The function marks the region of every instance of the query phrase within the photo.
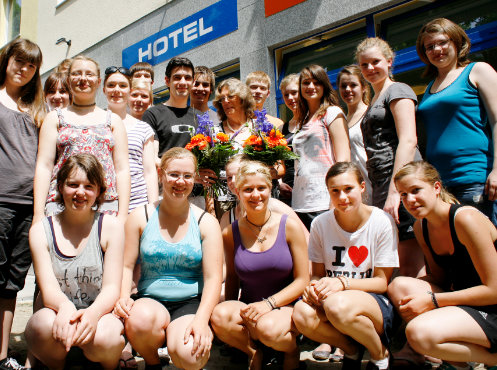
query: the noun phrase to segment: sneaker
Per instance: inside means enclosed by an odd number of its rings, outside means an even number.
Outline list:
[[[366,370],[379,370],[379,367],[371,361],[368,361],[366,368]],[[387,370],[390,368],[388,366]]]
[[[361,370],[362,359],[364,354],[364,347],[360,347],[358,357],[356,360],[350,358],[346,356],[344,356],[341,369],[344,370]]]
[[[17,360],[13,358],[8,357],[0,361],[0,369],[3,370],[20,370],[25,369],[25,367],[20,365],[17,361]]]

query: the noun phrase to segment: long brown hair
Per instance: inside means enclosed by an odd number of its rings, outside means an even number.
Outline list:
[[[394,178],[394,182],[396,183],[406,176],[410,175],[414,175],[422,181],[428,184],[433,185],[437,182],[441,183],[441,188],[440,197],[444,202],[454,204],[459,204],[459,201],[449,192],[445,188],[442,184],[439,173],[432,165],[425,161],[411,161],[405,165],[395,174]]]
[[[338,89],[340,86],[340,80],[343,74],[348,74],[356,77],[361,85],[363,91],[362,100],[364,104],[369,105],[371,101],[371,89],[369,83],[365,79],[361,72],[360,67],[354,64],[343,67],[338,74],[336,82]]]
[[[13,57],[17,58],[23,61],[31,63],[36,66],[35,74],[29,82],[21,88],[19,97],[16,103],[20,111],[27,111],[32,118],[36,126],[39,127],[45,117],[46,111],[40,74],[40,69],[42,62],[42,53],[38,45],[27,39],[21,38],[16,38],[6,45],[3,51],[0,55],[0,86],[5,85],[6,75],[6,71],[9,59]]]
[[[302,69],[299,78],[299,95],[297,117],[297,121],[302,124],[308,121],[312,117],[308,117],[309,113],[309,107],[307,101],[302,96],[302,81],[307,78],[315,79],[323,88],[323,94],[320,106],[316,114],[319,117],[324,116],[328,107],[333,106],[339,106],[339,100],[338,95],[330,83],[327,73],[320,65],[312,64]]]

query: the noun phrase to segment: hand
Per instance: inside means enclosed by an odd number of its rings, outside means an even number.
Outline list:
[[[287,199],[291,198],[292,194],[292,187],[285,183],[280,183],[279,186],[280,195],[284,198]]]
[[[312,280],[309,284],[309,285],[305,287],[302,298],[302,300],[306,303],[310,305],[316,306],[320,306],[321,304],[317,295],[315,291],[314,287],[318,280]]]
[[[493,201],[497,199],[497,170],[492,170],[488,176],[485,185],[485,194],[487,194],[490,201]]]
[[[409,295],[401,299],[399,307],[399,312],[406,321],[409,321],[423,313],[431,310],[435,308],[435,307],[430,294],[426,293],[426,294]]]
[[[197,358],[208,355],[211,349],[213,338],[213,334],[207,322],[202,322],[195,317],[185,330],[184,339],[185,346],[189,341],[193,339],[193,343],[192,350],[191,354]]]
[[[120,318],[127,319],[129,316],[132,307],[134,303],[133,299],[129,297],[125,298],[120,298],[116,303],[113,310],[113,314]]]
[[[396,191],[394,192],[389,192],[383,208],[383,210],[391,215],[394,219],[396,223],[397,224],[401,223],[399,222],[398,211],[400,203],[400,194]]]
[[[271,311],[272,309],[267,302],[263,301],[258,301],[260,302],[255,302],[248,305],[240,310],[240,315],[244,320],[249,322],[253,324],[257,323],[258,319],[265,314]]]
[[[94,336],[96,331],[99,318],[92,310],[88,309],[80,309],[72,315],[70,322],[76,324],[76,330],[73,336],[73,345],[77,346],[84,345],[88,343],[92,340]]]
[[[76,329],[76,325],[69,322],[71,318],[76,311],[75,307],[72,303],[68,302],[60,307],[55,318],[52,328],[52,335],[55,340],[61,342],[67,352],[71,349],[72,345],[72,340],[74,333]]]
[[[196,181],[206,187],[208,187],[214,184],[218,178],[216,174],[213,170],[204,168],[203,169],[199,169],[198,177],[197,177]]]
[[[337,278],[323,277],[314,285],[314,290],[317,297],[320,302],[324,301],[327,298],[332,294],[344,290],[344,287],[341,281]]]

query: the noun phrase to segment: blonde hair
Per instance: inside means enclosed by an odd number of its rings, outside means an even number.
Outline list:
[[[145,90],[148,92],[151,103],[153,102],[153,92],[151,84],[149,82],[142,79],[132,79],[131,87],[131,91],[136,90]]]
[[[78,61],[89,61],[93,63],[96,67],[97,71],[97,77],[100,78],[100,68],[98,63],[93,59],[89,57],[82,55],[78,55],[72,59],[68,72],[69,76],[75,62]]]
[[[268,89],[271,87],[271,82],[269,77],[265,72],[261,71],[253,71],[255,72],[250,72],[247,76],[245,82],[249,86],[252,82],[256,81],[264,83],[267,85]]]
[[[415,175],[419,179],[424,182],[428,184],[433,185],[437,182],[441,183],[441,188],[440,197],[444,202],[454,204],[459,204],[459,201],[449,192],[445,188],[442,184],[439,173],[432,165],[427,162],[423,161],[412,161],[403,166],[394,176],[394,182],[396,183],[406,176],[411,175]]]
[[[374,47],[378,48],[382,55],[388,60],[390,59],[393,65],[395,55],[389,44],[384,40],[375,36],[374,38],[367,38],[360,42],[358,46],[356,47],[355,56],[356,61],[359,62],[359,58],[362,53],[369,49]],[[390,79],[393,79],[393,75],[390,66],[389,68],[389,75]]]
[[[197,159],[194,154],[190,151],[184,148],[180,147],[173,147],[167,151],[162,155],[160,164],[160,168],[163,172],[167,168],[168,162],[175,159],[182,159],[187,158],[191,159],[194,164],[195,170],[196,172],[198,167]]]
[[[236,188],[239,189],[243,184],[248,176],[256,175],[257,174],[261,174],[269,187],[272,188],[272,178],[269,167],[263,163],[258,161],[246,160],[242,158],[240,163],[241,165],[236,176],[235,183]]]

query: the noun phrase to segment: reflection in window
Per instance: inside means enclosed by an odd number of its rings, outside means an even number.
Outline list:
[[[6,18],[6,29],[7,39],[4,41],[8,42],[16,37],[20,34],[21,5],[21,0],[12,0],[6,2],[5,14]]]

